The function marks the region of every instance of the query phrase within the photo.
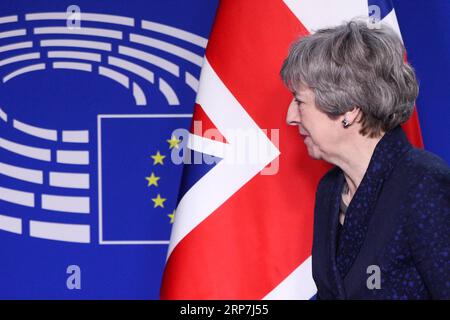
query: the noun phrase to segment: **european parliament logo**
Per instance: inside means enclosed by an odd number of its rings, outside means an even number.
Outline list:
[[[172,134],[175,129],[189,127],[207,40],[197,34],[166,24],[140,17],[138,12],[131,16],[113,14],[99,10],[89,11],[81,6],[72,5],[60,10],[47,10],[61,7],[52,3],[46,10],[23,11],[0,16],[0,232],[9,234],[9,241],[39,241],[100,247],[107,246],[158,245],[169,243],[171,225],[175,217],[176,197],[183,167],[173,164],[169,156],[173,148],[178,148],[179,139]]]

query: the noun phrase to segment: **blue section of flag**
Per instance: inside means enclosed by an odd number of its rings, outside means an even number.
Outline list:
[[[437,154],[443,158],[450,164],[450,108],[448,107],[450,99],[450,59],[450,36],[450,2],[438,0],[423,0],[417,1],[395,0],[394,4],[402,35],[408,54],[408,59],[416,70],[420,87],[417,103],[417,108],[421,130],[423,136],[425,148]]]
[[[205,175],[217,165],[222,159],[220,158],[198,152],[192,150],[186,149],[190,154],[190,162],[184,165],[184,167],[178,198],[180,201],[187,191],[194,185]]]
[[[109,118],[101,118],[102,190],[102,202],[103,240],[114,241],[142,241],[169,240],[171,225],[168,215],[172,213],[176,206],[176,198],[173,191],[179,186],[182,170],[182,165],[175,165],[171,160],[169,144],[166,140],[170,139],[174,129],[188,127],[192,118]],[[155,208],[155,204],[152,200],[159,195],[167,200],[163,203],[163,208],[159,206]],[[164,156],[163,164],[155,164],[151,156],[158,153]],[[145,178],[150,177],[152,173],[159,178],[156,185],[148,186],[148,182]]]
[[[172,115],[192,114],[196,92],[187,82],[187,74],[198,80],[201,67],[164,50],[130,41],[130,33],[139,34],[183,48],[199,56],[203,56],[204,48],[182,39],[159,32],[142,29],[141,20],[152,21],[208,38],[218,1],[202,0],[149,1],[139,0],[94,1],[80,0],[75,3],[84,12],[134,17],[135,27],[111,23],[85,22],[84,27],[111,29],[122,32],[123,40],[97,36],[53,34],[43,35],[34,33],[34,28],[51,26],[66,27],[66,20],[26,21],[25,14],[40,12],[65,12],[71,1],[19,0],[0,2],[0,18],[17,16],[18,21],[0,20],[0,32],[25,29],[26,35],[0,38],[0,60],[38,52],[39,58],[0,65],[0,109],[7,114],[7,122],[0,116],[0,137],[16,144],[15,152],[5,149],[4,139],[0,148],[0,163],[27,169],[26,179],[36,179],[36,173],[42,174],[42,181],[26,181],[0,173],[0,187],[32,195],[34,200],[31,206],[0,199],[0,228],[18,224],[5,223],[5,219],[20,219],[20,233],[0,230],[0,282],[0,299],[158,299],[161,277],[167,253],[167,244],[147,244],[154,240],[169,240],[170,217],[177,199],[181,168],[170,163],[169,145],[166,141],[174,128],[189,128],[191,118],[173,118]],[[49,222],[61,225],[88,227],[88,243],[45,239],[41,236],[74,237],[79,235],[45,229],[42,234],[32,233],[31,221]],[[54,40],[63,38],[111,43],[111,51],[70,47],[42,47],[41,39]],[[119,46],[132,47],[170,62],[179,68],[170,72],[149,62],[119,53]],[[44,208],[42,195],[88,198],[88,213],[74,213],[69,211],[80,204],[62,204],[57,201],[50,202],[58,209]],[[110,57],[118,57],[146,68],[154,74],[153,83],[130,71],[111,64]],[[62,58],[56,59],[48,57],[49,51],[77,51],[101,54],[101,61]],[[49,177],[55,173],[87,174],[88,188],[76,188],[76,179],[62,179],[73,187],[59,185]],[[44,129],[56,131],[56,142],[18,130],[16,120]],[[70,290],[66,284],[69,275],[66,268],[71,265],[78,265],[81,270],[81,290]],[[65,164],[60,151],[82,151],[88,160],[86,164]],[[93,72],[53,68],[53,62],[77,62],[91,65]],[[5,82],[3,78],[12,72],[33,64],[45,64],[45,70],[26,73]],[[89,141],[81,143],[63,141],[66,137],[63,131],[82,130],[88,132]],[[122,83],[100,74],[100,66],[119,72],[129,80]],[[134,83],[139,84],[147,99],[147,106],[137,106],[133,90]],[[154,166],[151,156],[158,150],[166,156],[163,166]],[[152,200],[157,192],[166,199],[164,209],[154,208]],[[32,47],[4,51],[4,46],[32,41]],[[99,244],[99,235],[102,230],[106,242],[136,241],[142,244]],[[160,178],[158,187],[149,187],[146,178],[153,172]],[[112,114],[121,118],[103,118],[101,138],[97,134],[99,116]],[[22,199],[17,194],[7,195],[2,188],[1,197],[18,202]],[[102,190],[102,222],[99,221],[99,190]],[[48,151],[50,160],[40,160],[32,157]],[[175,95],[179,105],[169,105],[168,96]],[[98,175],[99,151],[102,155],[102,176]],[[165,114],[170,117],[149,118],[141,116]],[[23,147],[39,148],[31,152]],[[169,85],[170,89],[162,84],[161,79]],[[17,154],[26,150],[27,155]]]

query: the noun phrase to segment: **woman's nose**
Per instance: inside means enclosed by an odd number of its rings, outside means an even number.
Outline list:
[[[295,99],[293,99],[290,104],[288,108],[286,119],[287,124],[290,125],[299,125],[301,121],[300,114],[298,110],[297,105],[295,101]]]

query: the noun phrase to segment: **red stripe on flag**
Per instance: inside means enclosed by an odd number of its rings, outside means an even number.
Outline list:
[[[409,140],[414,146],[419,148],[423,148],[423,141],[420,128],[420,124],[418,115],[416,107],[414,107],[414,109],[413,113],[411,117],[402,127],[404,130]],[[407,58],[407,54],[405,54],[404,59],[405,61],[409,60]]]
[[[210,119],[203,109],[200,104],[195,104],[193,120],[191,125],[190,132],[199,136],[208,138],[220,142],[227,143],[227,141]]]
[[[413,113],[411,117],[402,127],[404,130],[409,140],[414,146],[419,148],[423,148],[423,141],[420,128],[419,120],[416,107],[413,112]]]

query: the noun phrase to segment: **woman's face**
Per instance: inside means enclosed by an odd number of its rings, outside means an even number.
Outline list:
[[[318,109],[315,103],[315,94],[311,89],[305,86],[301,86],[294,94],[294,98],[289,106],[286,120],[289,125],[297,125],[299,129],[299,133],[303,138],[309,154],[313,159],[322,159],[327,160],[327,156],[333,153],[339,143],[339,137],[336,135],[340,132],[339,128],[340,120],[332,120],[323,112]]]

